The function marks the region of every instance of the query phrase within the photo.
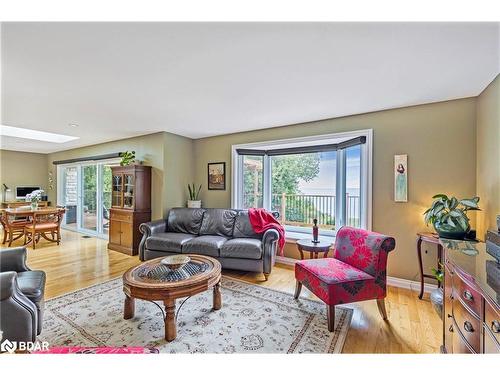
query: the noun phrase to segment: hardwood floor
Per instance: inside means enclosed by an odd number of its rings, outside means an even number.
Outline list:
[[[418,299],[417,292],[388,286],[386,303],[389,320],[385,321],[380,317],[375,300],[346,305],[354,309],[353,319],[344,348],[343,353],[438,353],[442,330],[441,321],[432,308],[427,296],[422,300]],[[46,295],[47,299],[120,276],[130,267],[140,262],[137,256],[132,257],[107,249],[107,241],[94,238],[83,238],[81,234],[63,230],[61,246],[41,241],[35,251],[28,247],[28,264],[33,269],[43,269],[47,274]],[[249,282],[290,293],[294,292],[295,282],[293,268],[277,264],[266,283],[262,274],[231,271],[223,271],[224,274]],[[316,298],[304,287],[300,297]],[[22,241],[18,241],[13,245],[22,245]]]

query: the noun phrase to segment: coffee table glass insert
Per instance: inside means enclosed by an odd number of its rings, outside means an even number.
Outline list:
[[[176,270],[172,270],[167,266],[161,263],[152,265],[146,264],[136,270],[135,276],[146,282],[174,282],[184,280],[203,272],[207,271],[210,264],[191,261],[181,268]]]

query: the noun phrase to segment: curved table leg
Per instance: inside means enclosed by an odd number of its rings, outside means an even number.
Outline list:
[[[417,241],[417,255],[419,264],[420,278],[420,292],[418,298],[422,299],[424,291],[424,274],[423,269],[422,256],[421,249],[422,239],[419,237]]]

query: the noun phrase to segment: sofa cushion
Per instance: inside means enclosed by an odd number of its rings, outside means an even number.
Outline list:
[[[233,237],[238,238],[262,238],[262,235],[255,232],[250,222],[247,210],[243,210],[238,212],[235,222],[233,233]]]
[[[236,210],[220,209],[206,209],[200,231],[200,235],[213,235],[229,237],[233,236],[233,230],[235,221],[237,214]]]
[[[169,212],[167,221],[168,231],[170,232],[187,233],[195,235],[199,234],[205,210],[196,208],[172,208]]]
[[[209,235],[202,235],[194,238],[183,244],[182,249],[182,253],[188,253],[206,255],[210,256],[219,257],[220,255],[220,250],[223,245],[227,240],[227,238],[221,236]]]
[[[41,271],[26,271],[24,272],[19,272],[17,275],[17,281],[19,288],[24,295],[30,299],[33,303],[38,303],[42,300],[44,295],[45,281],[46,279],[45,272]]]
[[[252,238],[234,238],[225,242],[220,251],[220,256],[230,258],[257,259],[261,259],[262,255],[262,244],[261,240]]]
[[[150,250],[182,253],[181,252],[182,245],[190,240],[196,236],[191,234],[183,233],[166,232],[164,233],[158,233],[146,239],[146,248]]]

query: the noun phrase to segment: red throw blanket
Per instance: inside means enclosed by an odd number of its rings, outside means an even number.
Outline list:
[[[254,231],[257,233],[262,233],[270,229],[274,229],[278,231],[279,237],[278,242],[280,251],[280,255],[283,256],[283,250],[285,242],[285,230],[283,226],[275,219],[273,215],[264,209],[249,208],[248,211],[249,215],[249,219]]]

